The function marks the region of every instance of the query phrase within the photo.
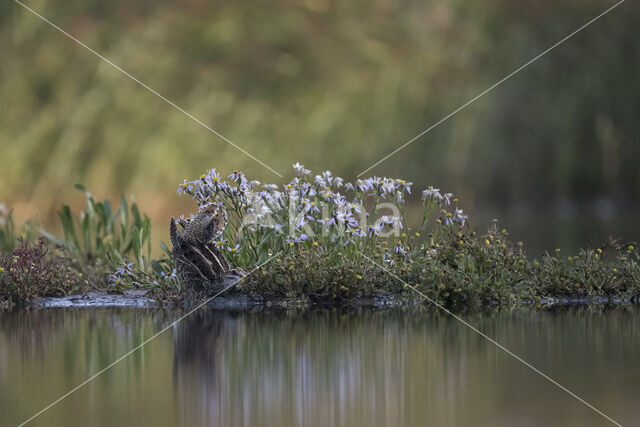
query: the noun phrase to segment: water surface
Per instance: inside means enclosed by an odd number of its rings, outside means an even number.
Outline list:
[[[32,421],[30,425],[164,426],[183,425],[252,426],[416,426],[609,425],[605,419],[447,315],[427,310],[348,312],[321,310],[302,313],[239,313],[200,310]],[[17,425],[180,316],[179,312],[134,308],[73,309],[0,312],[0,425]],[[640,425],[640,312],[634,308],[598,309],[577,308],[548,311],[524,311],[463,315],[465,319],[624,425]]]

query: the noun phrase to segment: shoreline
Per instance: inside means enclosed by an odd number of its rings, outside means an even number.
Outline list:
[[[351,308],[370,309],[417,306],[422,304],[421,299],[395,295],[377,295],[346,300],[323,300],[311,301],[307,300],[273,299],[254,297],[247,294],[233,294],[214,298],[206,304],[210,308],[224,310],[283,309],[281,310],[320,308]],[[127,290],[120,294],[113,294],[105,292],[95,291],[62,297],[39,297],[26,307],[33,308],[96,308],[119,307],[148,308],[182,308],[186,309],[196,306],[199,302],[191,301],[184,301],[173,304],[164,304],[147,296],[148,290]],[[539,308],[548,307],[606,305],[616,306],[633,305],[640,305],[640,298],[631,298],[594,296],[592,297],[571,297],[543,298],[538,301],[523,300],[510,303],[498,303],[480,304],[476,306],[450,307],[444,307],[452,311],[490,309],[504,307],[534,307]],[[17,307],[6,307],[10,309]]]

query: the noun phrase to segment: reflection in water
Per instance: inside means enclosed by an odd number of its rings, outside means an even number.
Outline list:
[[[222,363],[223,352],[220,351],[222,336],[227,328],[232,327],[231,322],[224,313],[200,310],[185,319],[177,325],[174,331],[174,347],[173,370],[174,392],[182,425],[193,425],[193,421],[199,420],[204,424],[217,425],[221,418],[220,405],[220,397],[221,377],[225,374],[219,371]]]
[[[276,426],[299,425],[321,426],[422,425],[606,425],[604,419],[446,315],[431,311],[396,311],[336,312],[321,310],[299,314],[283,313],[237,313],[200,310],[76,393],[35,420],[34,425],[155,425]],[[17,424],[179,316],[180,313],[136,309],[56,310],[0,313],[0,425]],[[640,346],[640,315],[636,309],[594,310],[581,308],[552,311],[522,311],[465,315],[468,320],[626,426],[640,423],[636,402],[640,397]]]

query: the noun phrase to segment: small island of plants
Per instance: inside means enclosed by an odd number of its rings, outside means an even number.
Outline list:
[[[316,176],[297,163],[293,180],[281,186],[249,180],[237,170],[225,178],[213,168],[196,180],[180,183],[177,194],[193,198],[199,208],[213,205],[228,218],[222,232],[212,242],[234,268],[248,273],[225,292],[244,294],[258,301],[277,299],[315,303],[348,304],[372,297],[390,296],[399,300],[416,300],[420,293],[446,307],[538,303],[559,298],[607,297],[635,301],[640,295],[640,256],[633,243],[612,240],[598,248],[584,249],[567,257],[556,250],[535,259],[527,259],[521,242],[511,243],[507,230],[500,228],[495,220],[484,234],[474,231],[454,195],[428,186],[421,194],[422,220],[413,227],[407,219],[407,200],[412,190],[412,183],[399,179],[373,177],[349,183],[327,171]],[[30,304],[40,297],[79,294],[94,290],[119,294],[128,289],[144,289],[157,302],[169,305],[186,299],[200,301],[212,295],[192,293],[177,277],[170,247],[160,242],[164,255],[157,260],[152,257],[150,220],[123,196],[118,210],[107,200],[99,203],[82,185],[77,187],[86,193],[87,205],[78,217],[65,205],[58,212],[65,236],[55,236],[26,222],[21,233],[17,231],[11,213],[4,213],[0,225],[0,302],[5,306]]]

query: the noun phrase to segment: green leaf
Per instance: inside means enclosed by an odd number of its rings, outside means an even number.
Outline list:
[[[138,237],[138,228],[135,226],[133,226],[132,231],[132,246],[134,257],[137,258],[140,254],[140,241]]]
[[[144,229],[144,236],[143,241],[146,241],[147,247],[147,259],[151,259],[151,223],[149,218],[145,215],[144,226],[143,231]]]
[[[140,229],[138,232],[138,245],[139,245],[138,264],[140,267],[141,271],[146,271],[145,265],[145,261],[144,257],[142,253],[142,248],[144,240],[144,229]]]
[[[157,275],[160,275],[163,271],[162,266],[160,262],[156,260],[152,260],[151,263],[152,268],[153,272]]]
[[[167,244],[160,240],[159,245],[165,254],[166,254],[170,257],[172,257],[172,251],[168,248]]]
[[[81,226],[83,238],[83,247],[84,251],[87,255],[92,252],[91,235],[91,231],[90,216],[86,213],[82,219]]]
[[[134,221],[133,224],[140,228],[142,225],[142,220],[137,204],[133,203],[131,207],[131,212],[133,216]]]
[[[124,263],[124,260],[122,256],[117,249],[115,249],[110,243],[108,244],[107,245],[107,257],[109,261],[113,268],[117,268]]]
[[[69,205],[63,205],[59,212],[59,216],[62,224],[66,242],[71,238],[71,242],[75,247],[79,249],[79,244],[78,239],[75,228],[74,221]],[[68,246],[68,243],[65,244]]]

